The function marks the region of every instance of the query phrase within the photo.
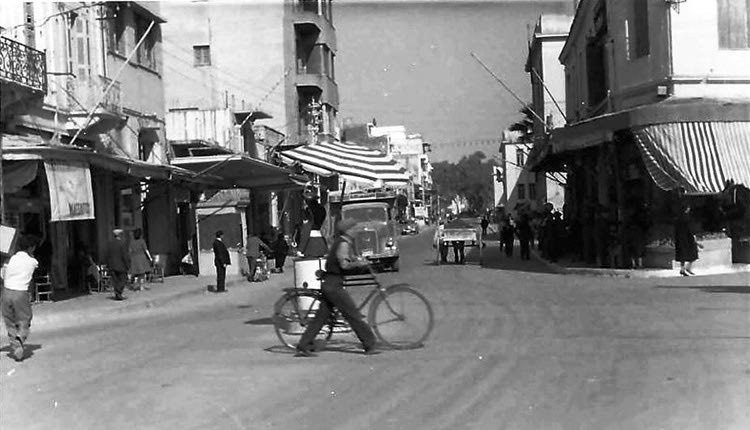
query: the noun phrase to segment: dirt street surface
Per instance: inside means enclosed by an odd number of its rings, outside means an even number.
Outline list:
[[[33,327],[29,342],[34,355],[19,364],[9,359],[6,347],[0,355],[0,427],[4,430],[55,429],[304,429],[320,430],[385,429],[461,430],[466,429],[592,429],[738,429],[750,429],[750,290],[747,274],[665,279],[632,279],[551,274],[538,262],[501,259],[495,242],[486,248],[487,267],[480,267],[474,254],[466,266],[434,265],[430,230],[403,239],[401,272],[382,275],[385,282],[407,281],[424,293],[434,306],[436,326],[424,349],[386,352],[375,356],[363,356],[355,339],[343,334],[316,358],[296,358],[278,345],[269,316],[283,283],[292,284],[292,274],[276,275],[277,281],[233,287],[226,295],[196,295],[125,317],[74,328]]]

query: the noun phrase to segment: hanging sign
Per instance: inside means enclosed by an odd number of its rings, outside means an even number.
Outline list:
[[[49,187],[51,211],[51,221],[66,221],[90,219],[94,219],[94,202],[90,171],[87,163],[66,161],[45,161],[45,169]]]

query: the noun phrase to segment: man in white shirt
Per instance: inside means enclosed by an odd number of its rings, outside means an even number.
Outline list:
[[[37,239],[32,236],[22,236],[18,243],[18,251],[11,257],[5,269],[2,293],[0,297],[0,308],[9,337],[13,355],[16,361],[22,361],[24,357],[24,343],[28,337],[32,314],[29,292],[34,272],[38,266],[38,262],[32,255],[37,245]]]

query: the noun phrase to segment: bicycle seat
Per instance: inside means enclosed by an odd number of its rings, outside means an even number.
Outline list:
[[[323,280],[325,277],[327,273],[327,272],[321,269],[315,271],[315,276],[317,280]]]

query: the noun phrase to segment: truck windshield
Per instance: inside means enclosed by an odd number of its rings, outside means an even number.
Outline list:
[[[357,208],[347,209],[343,211],[343,218],[351,219],[357,222],[371,222],[375,221],[384,222],[388,221],[387,209],[383,207],[377,207],[375,208]]]

